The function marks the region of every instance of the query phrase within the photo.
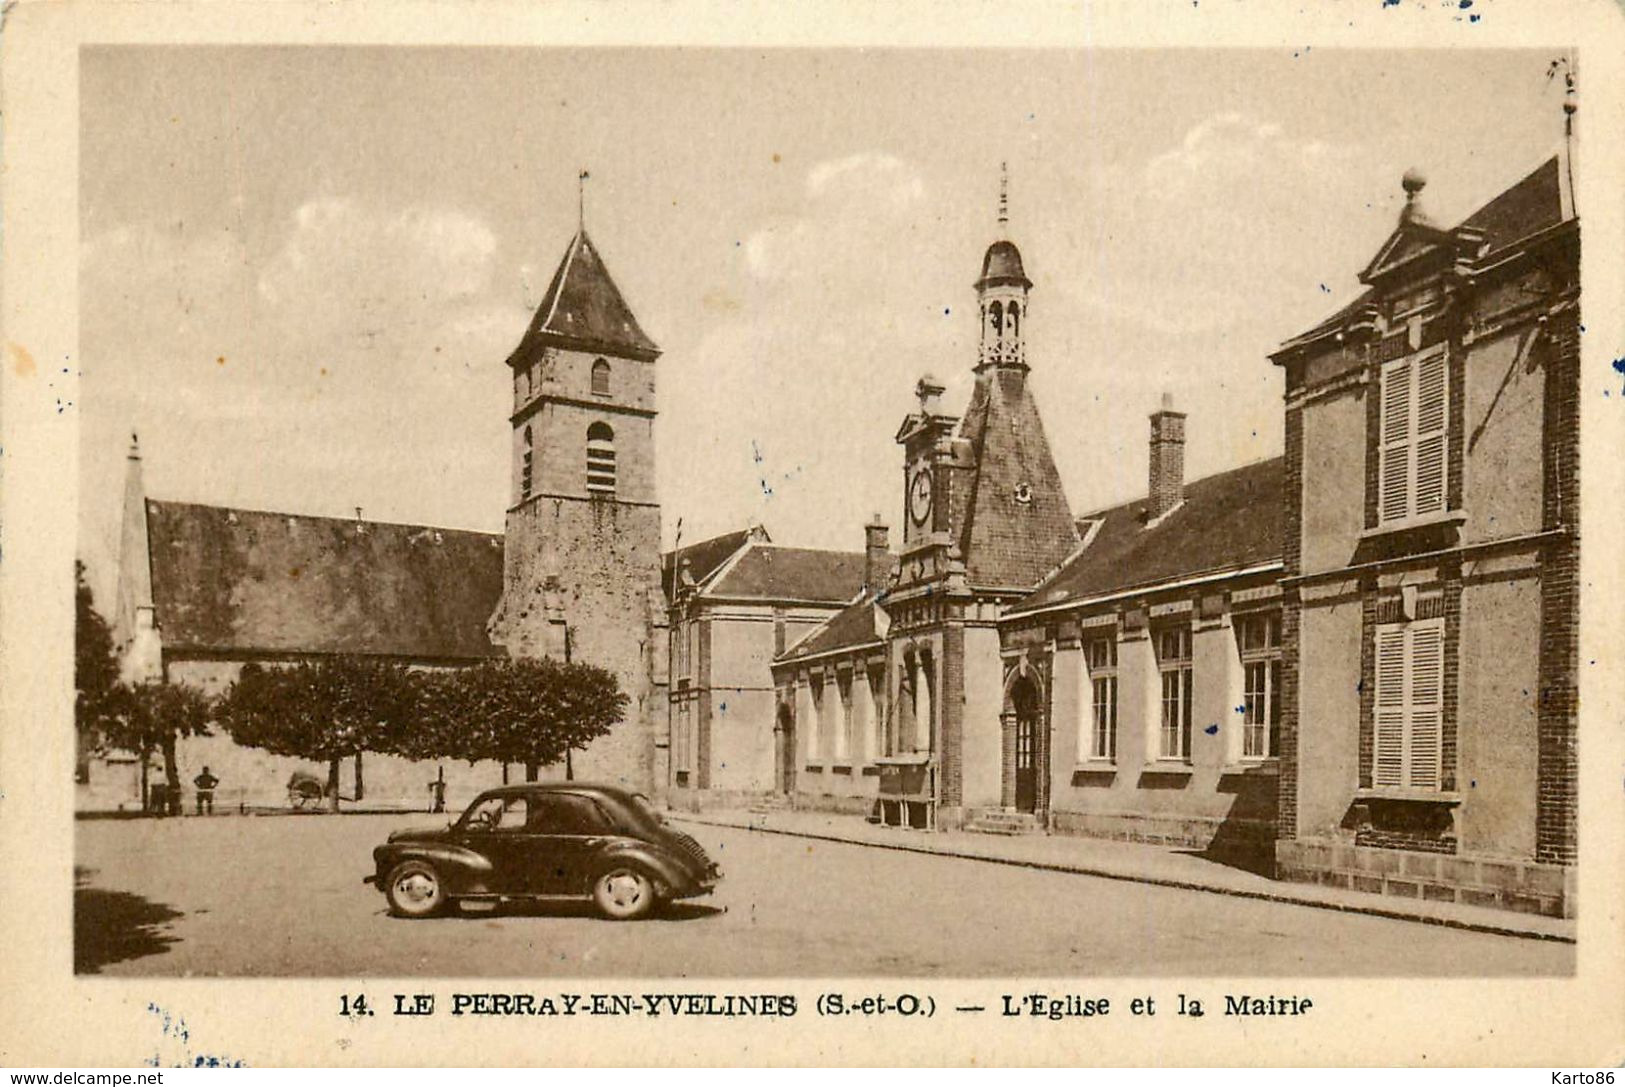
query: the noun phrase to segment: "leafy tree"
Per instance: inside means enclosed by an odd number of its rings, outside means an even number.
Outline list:
[[[417,686],[402,665],[354,657],[334,657],[284,668],[265,668],[247,664],[218,707],[217,721],[237,743],[261,748],[271,753],[328,763],[328,793],[334,811],[339,809],[339,768],[344,757],[359,759],[362,751],[403,751],[406,734],[416,716]]]
[[[542,658],[492,661],[461,670],[426,674],[419,677],[419,723],[405,753],[420,758],[461,758],[473,763],[484,759],[525,765],[527,780],[536,780],[540,767],[566,759],[570,750],[583,747],[622,720],[629,701],[612,673],[592,665]]]
[[[99,747],[111,721],[120,714],[119,667],[110,627],[94,606],[92,591],[86,581],[84,562],[76,560],[75,684],[76,688],[75,719],[83,750]]]
[[[146,766],[152,753],[159,750],[163,755],[170,810],[178,813],[180,782],[176,748],[179,737],[211,735],[208,725],[213,706],[211,698],[193,688],[158,681],[121,686],[119,715],[104,720],[104,738],[109,745],[138,754],[141,760],[143,796],[147,791]]]

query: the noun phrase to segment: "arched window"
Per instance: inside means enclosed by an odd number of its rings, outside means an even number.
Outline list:
[[[614,446],[614,434],[611,427],[601,422],[595,422],[589,428],[587,434],[586,469],[586,488],[590,496],[614,497],[616,488],[616,462]]]
[[[522,436],[523,442],[521,472],[521,500],[526,499],[531,496],[533,481],[533,436],[532,429],[528,424],[524,429]]]
[[[594,395],[610,395],[610,365],[605,359],[599,358],[592,364],[591,373],[591,390]]]
[[[1003,318],[1003,309],[1002,304],[998,302],[994,302],[991,307],[991,326],[993,335],[996,339],[1002,335],[1004,325]]]
[[[1019,337],[1020,331],[1020,309],[1019,304],[1011,302],[1008,308],[1008,324],[1010,332],[1010,338],[1013,340]]]

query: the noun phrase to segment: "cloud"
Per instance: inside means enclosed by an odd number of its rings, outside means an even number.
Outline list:
[[[311,307],[364,319],[363,315],[387,306],[394,313],[403,298],[416,299],[429,306],[476,297],[490,286],[497,240],[489,227],[476,218],[455,210],[416,206],[397,210],[371,208],[354,199],[328,196],[307,201],[294,211],[292,228],[280,250],[267,263],[257,282],[260,295],[273,306],[303,309]]]
[[[875,259],[876,231],[883,232],[905,220],[908,211],[926,197],[926,183],[916,167],[897,156],[870,151],[818,163],[808,170],[804,187],[805,205],[796,211],[748,234],[742,246],[749,271],[759,281],[794,279],[867,276],[882,262]],[[852,241],[850,246],[832,251],[828,240],[843,235]]]
[[[362,504],[371,516],[488,528],[507,502],[506,427],[508,381],[501,365],[529,318],[512,270],[498,276],[496,236],[480,219],[453,207],[373,206],[353,197],[323,196],[305,201],[258,244],[269,256],[251,263],[244,237],[232,231],[195,232],[181,224],[133,223],[88,238],[81,246],[82,456],[81,552],[106,563],[116,523],[123,454],[131,428],[141,432],[150,492],[158,496],[332,514]],[[447,487],[406,487],[401,481],[449,478]]]

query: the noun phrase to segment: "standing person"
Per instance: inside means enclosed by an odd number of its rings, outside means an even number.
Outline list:
[[[220,782],[211,772],[206,764],[199,775],[194,778],[194,785],[196,789],[196,814],[202,815],[206,806],[209,814],[213,815],[213,805],[214,791]]]

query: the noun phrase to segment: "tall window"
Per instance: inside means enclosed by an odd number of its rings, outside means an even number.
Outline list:
[[[826,725],[824,720],[825,702],[824,677],[821,673],[814,673],[809,677],[808,686],[811,701],[810,728],[807,735],[806,760],[812,764],[820,764],[823,759],[823,736],[826,730]]]
[[[1242,615],[1236,619],[1235,628],[1244,674],[1243,727],[1243,757],[1250,760],[1279,757],[1279,726],[1281,714],[1280,689],[1281,654],[1279,614]]]
[[[844,763],[849,761],[853,745],[852,728],[853,724],[852,703],[852,673],[848,671],[838,671],[836,675],[836,694],[835,761]]]
[[[1117,647],[1115,637],[1099,637],[1087,642],[1086,660],[1091,689],[1091,707],[1088,722],[1089,731],[1086,749],[1090,758],[1100,760],[1115,760],[1117,743]]]
[[[591,390],[594,395],[610,395],[610,365],[604,358],[599,358],[591,366]]]
[[[686,775],[693,770],[693,700],[685,696],[678,704],[678,714],[676,728],[676,734],[672,739],[673,752],[677,771]]]
[[[1382,523],[1444,511],[1446,507],[1446,459],[1448,412],[1448,377],[1445,350],[1441,347],[1422,355],[1395,360],[1384,365],[1381,376],[1381,402],[1379,488],[1378,509]]]
[[[1161,691],[1161,710],[1159,756],[1165,759],[1188,759],[1190,755],[1191,727],[1191,708],[1193,689],[1191,657],[1191,632],[1188,626],[1163,628],[1155,635]]]
[[[606,423],[596,422],[589,427],[587,434],[586,469],[586,489],[591,496],[613,497],[616,490],[616,461],[613,430]]]
[[[532,492],[533,482],[533,435],[531,427],[527,425],[523,432],[523,442],[521,472],[521,499],[529,498]]]
[[[1417,620],[1383,623],[1376,627],[1376,665],[1373,784],[1380,788],[1439,789],[1441,784],[1442,764],[1444,622],[1441,599],[1420,602]]]

